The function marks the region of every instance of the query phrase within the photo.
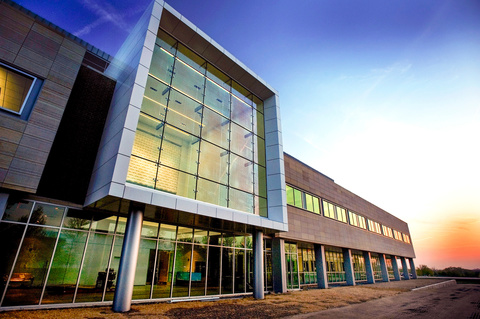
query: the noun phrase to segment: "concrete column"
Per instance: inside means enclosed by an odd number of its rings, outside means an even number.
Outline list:
[[[379,257],[381,269],[382,276],[382,280],[385,282],[389,282],[390,280],[388,275],[388,271],[385,258],[385,255],[379,253],[378,255]]]
[[[273,238],[272,243],[272,261],[273,283],[273,289],[275,293],[283,293],[287,292],[286,270],[285,249],[285,244],[284,239],[277,238]]]
[[[402,268],[403,276],[405,280],[409,280],[410,279],[408,269],[407,263],[405,258],[404,257],[400,257],[400,259],[402,263]]]
[[[253,256],[254,260],[253,275],[253,295],[255,299],[264,299],[264,254],[263,247],[264,243],[263,238],[263,234],[260,230],[255,230],[253,234]]]
[[[397,281],[401,280],[400,275],[400,274],[397,261],[397,257],[392,255],[391,258],[392,266],[395,280]]]
[[[324,245],[316,244],[314,246],[315,258],[315,262],[317,277],[317,282],[318,288],[324,289],[328,288],[327,268],[326,265],[325,250]]]
[[[131,202],[129,211],[128,220],[126,226],[119,268],[118,275],[113,304],[113,311],[118,312],[126,312],[130,310],[134,284],[135,274],[138,256],[143,218],[143,216],[145,209],[145,205]]]
[[[410,266],[412,277],[413,279],[417,279],[416,267],[415,266],[413,258],[409,258],[408,261],[409,259]]]
[[[355,285],[355,281],[354,272],[351,254],[351,249],[343,248],[344,265],[346,277],[347,285],[353,286]]]
[[[375,281],[372,264],[371,261],[371,257],[370,252],[366,251],[364,251],[363,254],[365,262],[366,272],[367,279],[367,283],[372,284],[376,283],[375,282]]]

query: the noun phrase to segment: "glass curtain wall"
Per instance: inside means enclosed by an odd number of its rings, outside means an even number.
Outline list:
[[[297,254],[297,245],[292,243],[285,243],[285,255],[286,265],[287,285],[287,289],[299,289],[300,287],[299,278],[299,274]]]
[[[2,278],[0,294],[2,307],[32,305],[112,301],[114,296],[126,222],[126,218],[106,214],[94,213],[38,202],[12,200],[8,202],[0,222],[0,239],[11,244],[0,246],[0,274]],[[251,292],[253,285],[252,237],[247,234],[231,234],[159,223],[145,220],[143,225],[134,285],[133,299],[153,299],[243,293]]]
[[[333,247],[325,247],[325,255],[327,270],[327,277],[329,283],[341,283],[346,282],[346,278],[344,264],[344,260],[343,253],[341,248]]]
[[[263,216],[267,215],[265,154],[263,102],[216,68],[162,31],[159,32],[153,55],[137,128],[127,179],[131,183],[198,200]]]
[[[394,279],[394,272],[392,263],[392,259],[391,256],[387,255],[385,255],[385,260],[387,268],[388,275],[389,279]],[[396,263],[396,260],[395,261]]]
[[[306,247],[299,246],[298,250],[298,254],[299,276],[301,285],[308,284],[315,284],[317,281],[316,275],[315,258],[314,252],[313,245],[309,245]]]
[[[380,260],[378,254],[374,253],[371,253],[371,260],[373,272],[374,277],[375,281],[380,281],[382,280],[382,276]]]
[[[365,259],[362,252],[356,251],[352,251],[352,260],[354,272],[355,281],[367,281],[367,277]]]

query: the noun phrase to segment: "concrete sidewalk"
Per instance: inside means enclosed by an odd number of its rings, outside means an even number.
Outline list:
[[[362,303],[305,314],[288,317],[292,319],[343,318],[446,318],[450,319],[471,318],[480,318],[480,284],[455,284],[429,289],[421,289],[403,293],[398,295],[383,298],[369,301]]]

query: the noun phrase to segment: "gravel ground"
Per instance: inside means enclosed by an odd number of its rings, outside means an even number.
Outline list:
[[[440,279],[417,279],[406,281],[383,283],[326,289],[308,289],[281,294],[270,294],[263,300],[256,300],[251,297],[232,299],[224,299],[217,301],[204,301],[180,302],[172,304],[166,302],[138,305],[132,305],[132,310],[127,313],[115,313],[108,307],[74,308],[66,309],[0,312],[0,318],[74,318],[78,319],[123,318],[158,318],[162,319],[181,318],[203,318],[207,319],[220,318],[238,319],[261,318],[277,318],[317,312],[322,310],[347,306],[381,298],[391,297],[403,293],[408,292],[412,289],[444,281]]]

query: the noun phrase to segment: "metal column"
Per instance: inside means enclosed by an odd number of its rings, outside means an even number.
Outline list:
[[[138,256],[143,218],[145,207],[145,205],[131,202],[130,206],[128,219],[126,227],[119,268],[117,284],[114,297],[113,306],[113,311],[118,312],[125,312],[130,310],[134,284],[135,274]]]
[[[352,262],[351,249],[345,248],[343,248],[344,265],[346,278],[347,285],[354,286],[355,282],[354,271]]]
[[[327,274],[326,270],[327,270],[326,266],[325,251],[324,245],[315,244],[314,246],[315,256],[315,261],[317,277],[317,282],[318,288],[320,288],[324,289],[328,288],[328,281]]]
[[[386,264],[385,255],[379,253],[378,255],[379,257],[381,269],[382,276],[382,280],[385,282],[389,282],[390,281],[388,273],[387,265]]]
[[[408,258],[410,265],[411,272],[412,276],[413,279],[417,279],[417,277],[416,268],[414,263],[413,258]]]
[[[255,230],[253,234],[253,256],[254,260],[253,277],[253,295],[255,299],[264,299],[264,258],[263,247],[264,243],[263,238],[263,231]]]
[[[363,254],[365,262],[366,272],[367,279],[367,283],[372,284],[376,283],[375,282],[375,281],[372,264],[371,261],[371,257],[370,252],[366,251],[364,251]]]
[[[408,270],[408,268],[406,260],[404,257],[400,257],[401,263],[402,261],[402,266],[403,276],[405,280],[409,280],[410,278]]]
[[[272,259],[273,281],[273,289],[275,293],[283,293],[287,292],[286,268],[285,253],[285,244],[284,239],[276,238],[272,238]]]

